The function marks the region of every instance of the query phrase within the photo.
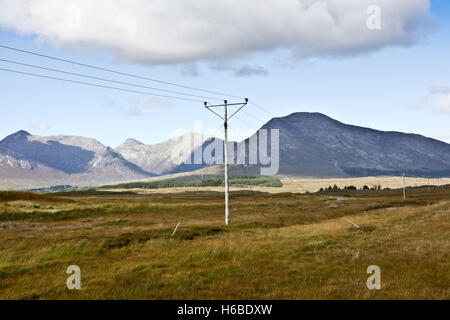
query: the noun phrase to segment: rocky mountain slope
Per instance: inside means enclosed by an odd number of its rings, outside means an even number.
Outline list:
[[[385,132],[367,128],[344,124],[320,113],[311,113],[299,112],[285,117],[272,119],[261,128],[266,129],[280,129],[280,163],[281,173],[290,174],[298,176],[321,177],[375,176],[386,175],[400,175],[404,173],[411,176],[450,176],[450,145],[446,143],[419,135],[396,132]]]
[[[201,155],[203,148],[217,138],[196,133],[188,133],[171,139],[158,144],[148,145],[133,139],[128,139],[114,150],[119,153],[127,160],[139,166],[144,170],[155,173],[159,175],[176,173],[197,170],[208,165],[202,159]],[[196,158],[201,161],[195,161]]]
[[[44,184],[62,182],[66,184],[72,183],[81,185],[120,181],[126,179],[137,179],[155,175],[128,161],[112,149],[103,145],[95,139],[71,136],[56,136],[48,137],[34,136],[25,131],[19,131],[0,141],[0,175],[3,179],[14,180],[34,181]]]

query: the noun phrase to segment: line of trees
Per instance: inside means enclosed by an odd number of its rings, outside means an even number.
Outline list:
[[[329,186],[325,188],[320,188],[320,192],[346,190],[354,190],[354,191],[358,190],[358,188],[352,185],[348,186],[344,186],[344,188],[339,188],[335,183],[333,186]],[[370,187],[367,185],[362,186],[359,190],[363,191],[376,190],[381,190],[381,185],[373,186]]]
[[[170,188],[179,187],[201,187],[216,186],[214,187],[224,186],[224,177],[220,176],[221,177],[215,177],[203,179],[168,179],[159,181],[145,182],[140,182],[124,183],[115,185],[103,186],[102,189],[135,189],[133,188],[148,189]],[[248,176],[241,175],[237,176],[230,176],[229,180],[230,186],[239,187],[253,186],[276,187],[282,187],[282,184],[280,180],[269,176]]]

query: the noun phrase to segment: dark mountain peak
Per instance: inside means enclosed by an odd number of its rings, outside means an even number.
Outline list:
[[[286,118],[303,118],[310,119],[308,118],[327,119],[331,119],[330,117],[326,115],[319,112],[295,112],[283,117]]]
[[[317,112],[296,112],[282,118],[281,119],[286,120],[291,122],[312,123],[325,123],[344,124],[324,114]],[[274,118],[276,119],[280,119],[280,118]]]
[[[326,130],[332,127],[346,126],[344,124],[324,114],[317,112],[297,112],[291,114],[287,116],[274,118],[265,124],[262,128],[278,128],[284,130],[291,130],[294,128],[300,128],[312,130]]]
[[[18,132],[11,134],[13,135],[9,135],[12,137],[13,136],[30,136],[32,135],[28,132],[24,130],[21,130],[17,131]]]
[[[0,142],[7,141],[9,141],[18,139],[22,139],[28,136],[30,136],[32,135],[28,132],[24,130],[20,130],[8,136]]]
[[[24,130],[20,130],[13,135],[22,135],[28,136],[32,135],[28,132]]]
[[[8,136],[2,140],[0,142],[0,151],[1,149],[3,153],[5,150],[9,150],[11,146],[18,145],[22,145],[26,144],[28,140],[27,136],[31,136],[31,134],[26,131],[22,130],[19,131]]]

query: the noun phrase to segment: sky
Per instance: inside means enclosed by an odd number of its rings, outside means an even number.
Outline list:
[[[450,2],[441,0],[373,0],[322,1],[300,0],[267,0],[263,6],[260,0],[235,1],[227,0],[205,1],[183,0],[137,0],[132,3],[119,0],[109,1],[107,6],[100,0],[60,1],[52,0],[28,1],[24,0],[10,1],[0,0],[0,45],[12,47],[159,80],[224,93],[217,95],[109,73],[0,48],[0,59],[14,61],[140,85],[208,97],[187,101],[75,84],[0,71],[1,112],[0,139],[19,130],[24,130],[37,135],[76,135],[94,138],[114,148],[130,137],[149,144],[161,142],[183,132],[200,131],[209,134],[221,135],[221,120],[203,107],[202,101],[217,103],[213,98],[238,102],[242,100],[230,96],[247,97],[270,112],[264,112],[249,103],[230,123],[232,140],[241,140],[254,132],[273,116],[285,116],[295,112],[320,112],[345,123],[382,130],[415,133],[450,142]],[[123,87],[119,85],[41,70],[0,61],[0,68]],[[128,90],[159,92],[126,86]],[[380,9],[379,14],[369,8],[373,4]]]

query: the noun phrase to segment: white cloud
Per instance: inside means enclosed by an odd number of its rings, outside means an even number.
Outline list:
[[[268,75],[268,71],[264,68],[260,66],[256,66],[245,65],[235,72],[235,75],[241,77],[247,77],[255,75],[261,75],[263,76]]]
[[[435,110],[436,111],[442,113],[446,113],[450,114],[450,94],[443,96],[437,98],[433,105]]]
[[[269,74],[267,69],[259,65],[255,65],[253,66],[248,64],[240,65],[240,66],[234,63],[221,61],[213,63],[208,67],[212,70],[218,71],[233,72],[234,75],[240,77],[261,76],[265,76]]]
[[[449,93],[450,95],[450,87],[446,86],[439,86],[437,87],[432,87],[430,91],[431,94],[442,94]]]
[[[51,128],[50,124],[49,124],[45,122],[38,122],[40,123],[33,124],[29,126],[31,128],[35,130],[44,131],[46,131],[50,129]]]
[[[181,70],[181,74],[185,77],[198,77],[199,75],[199,69],[197,65],[195,64],[187,64],[183,66]]]
[[[438,87],[432,87],[427,95],[407,105],[407,107],[415,109],[425,109],[430,110],[437,113],[446,114],[450,115],[450,87],[444,86]]]
[[[54,45],[72,45],[84,48],[108,49],[117,56],[128,61],[150,64],[170,64],[189,63],[201,60],[226,59],[258,51],[268,51],[276,49],[287,49],[300,58],[313,57],[346,56],[369,52],[393,45],[406,46],[417,43],[432,24],[429,14],[429,0],[266,0],[132,0],[81,0],[77,1],[55,0],[0,0],[0,26],[10,28],[23,35],[34,35],[38,40],[48,42]],[[381,30],[371,30],[367,28],[367,8],[371,5],[378,5],[381,9]]]

